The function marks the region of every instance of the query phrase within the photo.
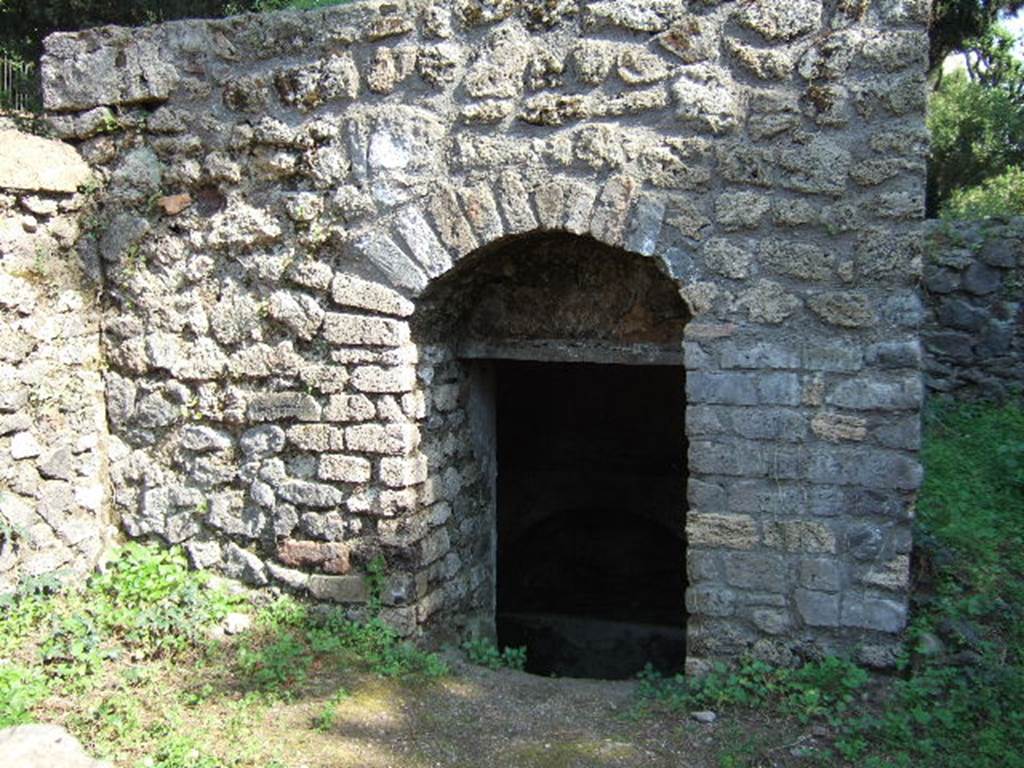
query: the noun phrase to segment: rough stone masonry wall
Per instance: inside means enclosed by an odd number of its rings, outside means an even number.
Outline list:
[[[0,594],[35,576],[84,574],[91,570],[114,534],[107,516],[109,506],[105,479],[106,437],[99,331],[98,276],[90,265],[80,263],[74,248],[89,198],[78,190],[90,184],[90,170],[69,146],[16,132],[0,121]]]
[[[518,234],[559,229],[653,258],[693,310],[686,332],[689,461],[687,530],[689,669],[748,651],[779,661],[825,650],[855,653],[866,662],[888,664],[905,623],[912,502],[920,480],[918,418],[922,395],[918,329],[925,135],[926,0],[604,0],[426,0],[365,2],[317,11],[171,23],[139,30],[109,28],[49,37],[42,69],[53,128],[78,147],[105,183],[99,226],[81,247],[103,263],[108,417],[119,446],[110,466],[116,507],[128,534],[184,544],[196,564],[353,604],[367,597],[360,573],[377,554],[388,561],[387,618],[409,634],[460,630],[474,614],[486,621],[493,597],[487,458],[468,432],[472,388],[451,345],[419,345],[409,330],[419,296],[475,249]]]
[[[951,223],[941,221],[929,222],[923,283],[928,311],[921,334],[925,350],[926,385],[933,393],[1001,401],[1024,394],[1024,221],[1018,218],[1007,221],[988,220]]]

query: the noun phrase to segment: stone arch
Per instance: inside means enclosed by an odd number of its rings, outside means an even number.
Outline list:
[[[532,646],[534,671],[584,676],[631,676],[651,660],[667,671],[679,671],[684,657],[685,513],[686,454],[683,331],[691,316],[675,284],[651,258],[560,229],[537,229],[481,247],[436,279],[417,298],[410,334],[419,351],[418,375],[426,398],[419,450],[428,466],[419,514],[433,522],[431,534],[447,551],[444,563],[428,563],[421,575],[432,591],[443,593],[423,615],[425,628],[497,633],[499,641]],[[550,584],[543,592],[561,599],[530,605],[531,581],[558,573],[570,573],[579,583]],[[565,445],[531,469],[546,443]],[[614,586],[613,593],[597,594],[600,583]],[[551,415],[537,415],[549,402]],[[545,530],[558,540],[545,542]]]

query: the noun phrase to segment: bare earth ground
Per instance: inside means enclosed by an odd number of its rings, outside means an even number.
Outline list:
[[[291,702],[277,702],[250,712],[242,729],[232,727],[232,696],[217,697],[198,706],[192,715],[198,722],[227,724],[217,739],[252,739],[249,744],[221,743],[229,752],[250,751],[254,764],[281,765],[291,768],[551,768],[625,768],[630,767],[717,768],[721,766],[789,766],[813,764],[814,737],[809,729],[786,721],[731,717],[704,725],[682,715],[640,715],[632,695],[636,683],[546,678],[508,670],[492,671],[452,658],[453,674],[437,681],[412,684],[365,674],[332,674],[330,670],[314,670],[307,688]],[[313,725],[340,686],[349,693],[338,702],[330,727]]]

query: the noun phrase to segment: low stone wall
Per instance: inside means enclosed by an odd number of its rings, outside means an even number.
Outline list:
[[[1024,393],[1024,282],[1021,270],[1024,265],[1024,217],[1006,221],[928,222],[923,291],[927,310],[922,336],[926,354],[926,384],[931,393],[947,393],[956,397],[1003,400]]]
[[[0,594],[14,588],[22,579],[56,573],[85,573],[94,566],[111,537],[106,484],[107,442],[99,332],[99,277],[94,265],[82,264],[74,248],[88,207],[91,173],[74,149],[64,144],[20,133],[0,123]]]

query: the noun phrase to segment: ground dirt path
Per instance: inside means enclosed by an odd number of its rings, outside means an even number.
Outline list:
[[[275,752],[286,757],[288,768],[660,768],[717,768],[721,765],[782,766],[808,763],[794,758],[794,746],[813,746],[813,738],[791,723],[759,721],[756,717],[721,719],[711,725],[699,723],[682,714],[637,716],[633,682],[553,679],[507,670],[493,671],[455,661],[452,675],[435,682],[413,685],[367,676],[321,679],[322,685],[301,700],[272,707],[255,732],[275,745]],[[332,726],[317,731],[310,725],[339,684],[351,693],[338,704]]]

